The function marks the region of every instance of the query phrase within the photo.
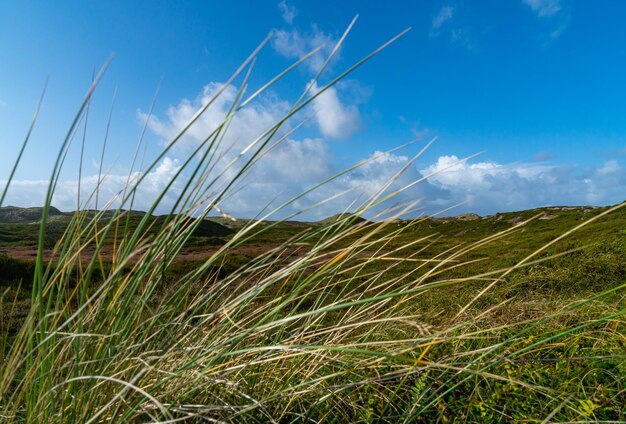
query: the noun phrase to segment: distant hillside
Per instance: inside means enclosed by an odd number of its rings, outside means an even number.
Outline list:
[[[31,246],[37,244],[39,237],[39,226],[34,224],[40,223],[43,210],[41,207],[23,208],[10,206],[0,208],[0,245],[16,245]],[[192,234],[198,244],[209,243],[208,239],[213,239],[211,243],[228,236],[235,231],[227,226],[207,219],[200,221]],[[49,217],[46,228],[46,236],[51,243],[62,235],[76,213],[75,211],[65,213],[52,206],[49,210]],[[122,211],[124,223],[128,225],[128,230],[133,231],[146,214],[146,212],[134,211]],[[157,231],[165,221],[166,216],[149,216],[151,224],[147,230],[149,234]],[[114,216],[115,211],[105,211],[101,216],[101,220],[107,221]],[[88,220],[94,217],[97,211],[80,211],[86,214]]]
[[[238,230],[244,227],[254,220],[248,219],[243,219],[239,218],[235,219],[235,220],[223,217],[212,217],[207,217],[207,220],[228,228],[232,230]],[[267,225],[264,221],[261,225]]]
[[[367,220],[359,216],[353,214],[347,213],[341,213],[330,216],[318,222],[322,224],[327,224],[337,222],[344,220],[352,220],[352,223],[355,224],[361,223],[367,221]]]
[[[315,223],[304,221],[283,221],[265,220],[260,222],[253,219],[241,218],[231,219],[223,217],[217,217],[214,216],[206,218],[206,220],[214,222],[233,230],[237,231],[249,225],[256,224],[258,228],[263,228],[272,225],[277,225],[283,228],[289,227],[290,228],[305,228],[310,226]]]
[[[81,213],[84,214],[86,213],[87,217],[94,217],[98,213],[100,213],[101,219],[109,219],[113,217],[117,212],[116,210],[107,210],[103,211],[93,210],[82,210]],[[118,212],[135,217],[143,217],[146,213],[142,211],[132,210],[128,211],[123,209]],[[73,211],[65,215],[72,216],[78,212]]]
[[[194,231],[193,236],[200,237],[224,237],[232,234],[234,230],[226,226],[209,219],[203,219],[198,225]],[[165,216],[160,216],[153,218],[159,223],[163,222]]]
[[[9,206],[0,208],[0,223],[20,223],[24,224],[33,223],[40,221],[44,209],[40,207],[24,208]],[[62,216],[66,214],[53,207],[49,207],[49,216]]]

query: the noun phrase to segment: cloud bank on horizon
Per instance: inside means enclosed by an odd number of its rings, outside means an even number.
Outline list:
[[[421,199],[420,210],[407,216],[423,213],[437,213],[451,206],[459,205],[447,213],[475,212],[481,215],[546,206],[567,205],[597,205],[614,204],[623,201],[626,184],[626,170],[615,160],[608,160],[600,167],[583,169],[573,166],[532,162],[499,163],[490,161],[464,160],[454,155],[439,156],[433,163],[421,169],[411,165],[386,191],[401,189],[420,179],[424,180],[384,204],[388,207]],[[327,140],[306,138],[299,140],[288,138],[265,156],[242,181],[234,194],[221,203],[221,208],[238,217],[253,217],[263,210],[274,207],[312,187],[323,180],[337,174],[340,170],[333,166]],[[335,213],[350,209],[351,205],[379,192],[411,159],[407,156],[393,153],[375,152],[367,157],[364,165],[330,182],[305,196],[277,214],[275,218],[284,217],[313,206],[342,192],[340,197],[302,214],[301,219],[320,219]],[[153,171],[149,172],[134,202],[134,209],[146,210],[179,170],[182,160],[175,157],[166,157]],[[48,180],[18,180],[13,182],[5,203],[24,206],[38,206],[42,204]],[[64,211],[75,210],[79,183],[75,180],[61,180],[58,186],[52,204]],[[113,199],[118,198],[128,180],[128,174],[107,174],[100,183],[100,199]],[[156,212],[163,213],[169,211],[182,187],[182,182],[176,182],[168,192]],[[83,177],[81,191],[84,200],[98,185],[98,175]],[[246,128],[239,131],[234,127],[227,139],[251,130]],[[160,131],[169,132],[174,128],[170,122],[161,125]],[[231,158],[234,150],[224,154],[224,159]],[[131,173],[131,180],[139,177],[142,173]],[[199,141],[190,135],[187,142]],[[1,189],[7,181],[0,181]],[[370,215],[382,210],[377,208]]]

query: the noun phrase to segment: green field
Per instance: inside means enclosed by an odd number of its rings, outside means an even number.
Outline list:
[[[58,402],[72,402],[53,388],[65,379],[85,393],[84,405],[65,420],[79,420],[97,411],[122,388],[98,380],[82,382],[79,377],[93,371],[85,361],[96,356],[100,374],[142,384],[162,405],[179,404],[179,408],[166,408],[172,417],[193,413],[197,419],[301,421],[305,419],[339,421],[489,421],[626,421],[626,328],[622,315],[626,310],[626,211],[582,207],[539,209],[480,217],[474,215],[369,223],[346,214],[319,222],[263,222],[217,218],[195,220],[180,216],[147,218],[136,212],[96,216],[94,212],[55,214],[45,228],[49,246],[78,237],[84,246],[99,245],[110,250],[128,240],[139,225],[150,225],[141,238],[153,242],[174,222],[190,236],[180,245],[170,246],[173,257],[156,270],[144,270],[133,261],[121,264],[113,253],[99,257],[85,248],[81,261],[50,252],[48,274],[56,282],[38,301],[51,302],[50,311],[59,310],[56,320],[33,316],[31,307],[39,289],[33,286],[34,260],[13,258],[18,249],[37,248],[38,221],[25,210],[0,215],[0,276],[2,288],[2,354],[6,365],[15,360],[14,346],[23,336],[19,329],[44,324],[51,330],[66,320],[74,332],[107,334],[105,338],[65,340],[60,334],[44,343],[73,366],[64,371],[59,358],[47,358],[42,351],[9,372],[4,366],[4,408],[23,420],[29,392],[9,397],[7,391],[28,381],[31,363],[56,371],[45,385],[30,388],[32,396],[53,390]],[[107,412],[107,419],[146,420],[153,415],[149,399],[127,390]],[[121,316],[102,306],[97,319],[79,305],[95,297],[124,311],[124,330],[114,324]],[[97,241],[93,238],[97,226],[118,229]],[[198,339],[204,343],[201,355],[184,355]],[[103,357],[98,348],[103,343],[116,351]],[[62,410],[48,406],[49,420]],[[132,289],[122,283],[140,275]],[[559,240],[566,232],[582,224],[586,226]],[[210,406],[218,398],[230,407]],[[150,364],[138,377],[139,364]],[[251,224],[258,228],[246,236]],[[116,294],[128,290],[123,300]],[[140,322],[150,322],[148,332]],[[198,255],[188,260],[184,253]],[[182,405],[200,405],[186,410]],[[142,305],[137,312],[130,305]]]

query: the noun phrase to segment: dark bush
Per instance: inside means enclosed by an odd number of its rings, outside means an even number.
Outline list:
[[[34,263],[11,258],[6,253],[0,253],[0,286],[16,285],[22,282],[22,286],[30,286],[34,275],[34,270],[35,266]]]

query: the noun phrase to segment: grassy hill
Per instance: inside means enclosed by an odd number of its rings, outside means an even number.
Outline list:
[[[321,224],[326,224],[339,222],[344,221],[349,222],[355,224],[362,223],[367,220],[363,218],[349,213],[341,213],[330,216],[318,222]]]
[[[39,224],[43,208],[1,207],[0,212],[0,246],[37,246],[39,234]],[[212,220],[206,219],[198,221],[192,218],[188,225],[196,225],[191,242],[199,244],[205,243],[211,245],[222,242],[223,238],[233,233],[233,229]],[[46,247],[52,247],[54,243],[60,239],[78,212],[62,212],[51,206],[49,213],[49,217],[46,228]],[[118,227],[119,231],[133,232],[145,215],[145,212],[137,211],[121,211],[123,219]],[[149,216],[150,227],[147,233],[155,234],[167,221],[167,216]],[[99,220],[103,227],[114,215],[115,211],[106,211],[101,214]],[[80,211],[81,220],[85,222],[95,217],[97,211]]]
[[[39,222],[42,216],[43,208],[39,207],[24,208],[9,206],[5,207],[0,207],[0,223],[18,223],[27,224]],[[49,210],[49,216],[53,217],[64,216],[62,212],[52,206]]]

